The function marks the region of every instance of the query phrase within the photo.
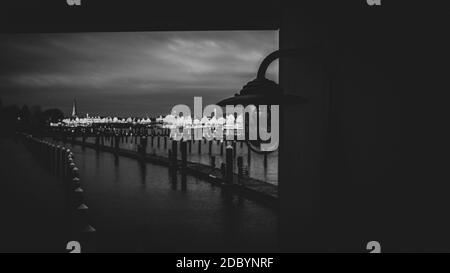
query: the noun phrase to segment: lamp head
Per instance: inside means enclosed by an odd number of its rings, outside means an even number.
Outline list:
[[[287,51],[276,51],[268,55],[261,64],[258,71],[257,78],[249,82],[237,93],[232,97],[224,99],[217,103],[219,106],[234,105],[241,105],[245,106],[251,104],[256,106],[261,105],[276,105],[299,104],[307,101],[302,97],[290,94],[285,94],[279,84],[275,83],[274,81],[270,80],[265,77],[266,71],[271,62],[285,54],[292,53],[292,49]]]

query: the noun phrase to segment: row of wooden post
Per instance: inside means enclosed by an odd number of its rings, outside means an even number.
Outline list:
[[[171,141],[172,146],[169,150],[169,159],[171,167],[177,166],[178,156],[178,142],[180,143],[181,159],[181,166],[184,171],[187,165],[187,154],[192,152],[192,144],[196,140],[189,140],[185,141]],[[221,168],[223,178],[229,183],[233,183],[233,174],[234,158],[236,155],[237,142],[234,141],[226,146],[225,163],[222,163]],[[139,144],[137,147],[137,151],[141,156],[142,160],[145,160],[148,143],[147,136],[139,136]],[[106,136],[110,141],[111,148],[114,148],[117,153],[119,150],[119,144],[124,141],[124,136],[116,135],[111,136]],[[245,168],[243,164],[243,157],[238,155],[237,160],[238,177],[240,178],[248,175],[248,168]],[[97,149],[104,145],[104,136],[97,134],[95,141]],[[206,144],[206,139],[202,140],[198,140],[198,154],[201,154],[202,142],[203,140]],[[223,155],[224,147],[228,143],[222,140],[221,144],[220,155]],[[216,168],[215,160],[215,156],[211,156],[210,163],[211,167]],[[209,154],[212,155],[212,147],[213,141],[209,141]],[[164,135],[164,148],[167,149],[167,137]],[[248,160],[248,164],[250,164],[251,157],[250,156],[251,152],[249,149],[247,158]],[[156,136],[158,148],[160,147],[160,136]],[[154,141],[153,136],[151,136],[150,146],[153,147]],[[266,165],[267,158],[265,154],[264,161]],[[135,135],[135,142],[137,142],[138,137]],[[83,138],[82,143],[85,144],[85,138]],[[243,142],[240,142],[240,146],[243,147]],[[229,168],[225,166],[233,166]],[[125,140],[127,142],[127,135]],[[216,144],[219,144],[218,140]]]
[[[181,157],[181,170],[185,171],[187,167],[187,146],[190,141],[172,141],[172,146],[169,152],[170,167],[178,167],[178,157],[177,153],[178,149],[178,143],[180,143]],[[226,148],[226,152],[225,156],[226,158],[225,163],[221,163],[222,176],[227,184],[234,184],[234,149],[232,145],[228,145]],[[243,165],[243,157],[239,156],[237,159],[238,175],[238,179],[248,174]],[[211,162],[210,160],[211,167],[216,168],[215,156],[211,156]]]

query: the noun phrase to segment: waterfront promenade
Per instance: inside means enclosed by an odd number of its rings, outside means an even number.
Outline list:
[[[66,232],[63,188],[60,181],[48,173],[24,146],[20,141],[16,142],[12,139],[6,138],[0,138],[0,185],[1,189],[0,208],[1,221],[0,230],[0,252],[65,252]]]

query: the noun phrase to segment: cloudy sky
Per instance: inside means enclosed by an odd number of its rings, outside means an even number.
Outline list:
[[[4,105],[15,104],[40,105],[43,109],[54,107],[61,109],[66,115],[70,114],[72,99],[76,98],[80,112],[95,115],[141,116],[169,113],[172,106],[182,103],[192,105],[194,96],[202,96],[204,105],[214,103],[239,91],[245,83],[255,78],[259,64],[266,55],[278,48],[278,31],[217,31],[213,32],[150,32],[104,33],[36,34],[0,34],[0,98]],[[274,62],[270,67],[268,77],[277,81],[278,63]]]

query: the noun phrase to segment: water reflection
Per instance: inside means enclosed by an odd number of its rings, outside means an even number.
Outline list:
[[[141,185],[142,184],[145,188],[146,183],[146,179],[147,169],[145,162],[139,161],[138,162],[140,170]]]
[[[119,165],[119,156],[118,155],[114,155],[114,165],[116,168],[114,169],[119,169],[117,168]]]
[[[246,252],[277,251],[277,229],[278,217],[276,212],[232,193],[225,188],[221,188],[191,176],[178,173],[168,168],[114,155],[110,153],[97,152],[93,149],[83,149],[79,146],[75,146],[70,149],[74,151],[77,164],[80,168],[80,173],[86,200],[94,226],[97,230],[97,251],[195,252],[223,251]]]
[[[248,167],[249,175],[254,178],[262,180],[274,184],[278,184],[278,153],[275,152],[265,156],[251,152],[247,145],[242,142],[233,144],[234,148],[235,156],[242,156],[244,160],[244,164]],[[216,166],[220,166],[221,163],[225,161],[224,142],[216,141],[210,142],[206,141],[188,141],[188,152],[187,157],[188,161],[210,165],[212,155],[216,158]],[[161,136],[147,137],[147,148],[146,152],[149,154],[168,156],[168,151],[172,145],[171,140],[166,137]],[[140,143],[140,139],[135,137],[127,136],[119,144],[119,148],[135,151],[137,151],[137,147]],[[86,142],[91,143],[95,143],[95,138],[91,137],[87,137]],[[182,153],[178,153],[179,159]],[[158,138],[160,143],[158,146]]]
[[[172,190],[176,191],[177,189],[177,175],[176,170],[172,168],[168,168],[169,179],[170,181]]]
[[[182,192],[186,192],[187,190],[187,175],[184,173],[182,173],[181,178],[181,188]]]

